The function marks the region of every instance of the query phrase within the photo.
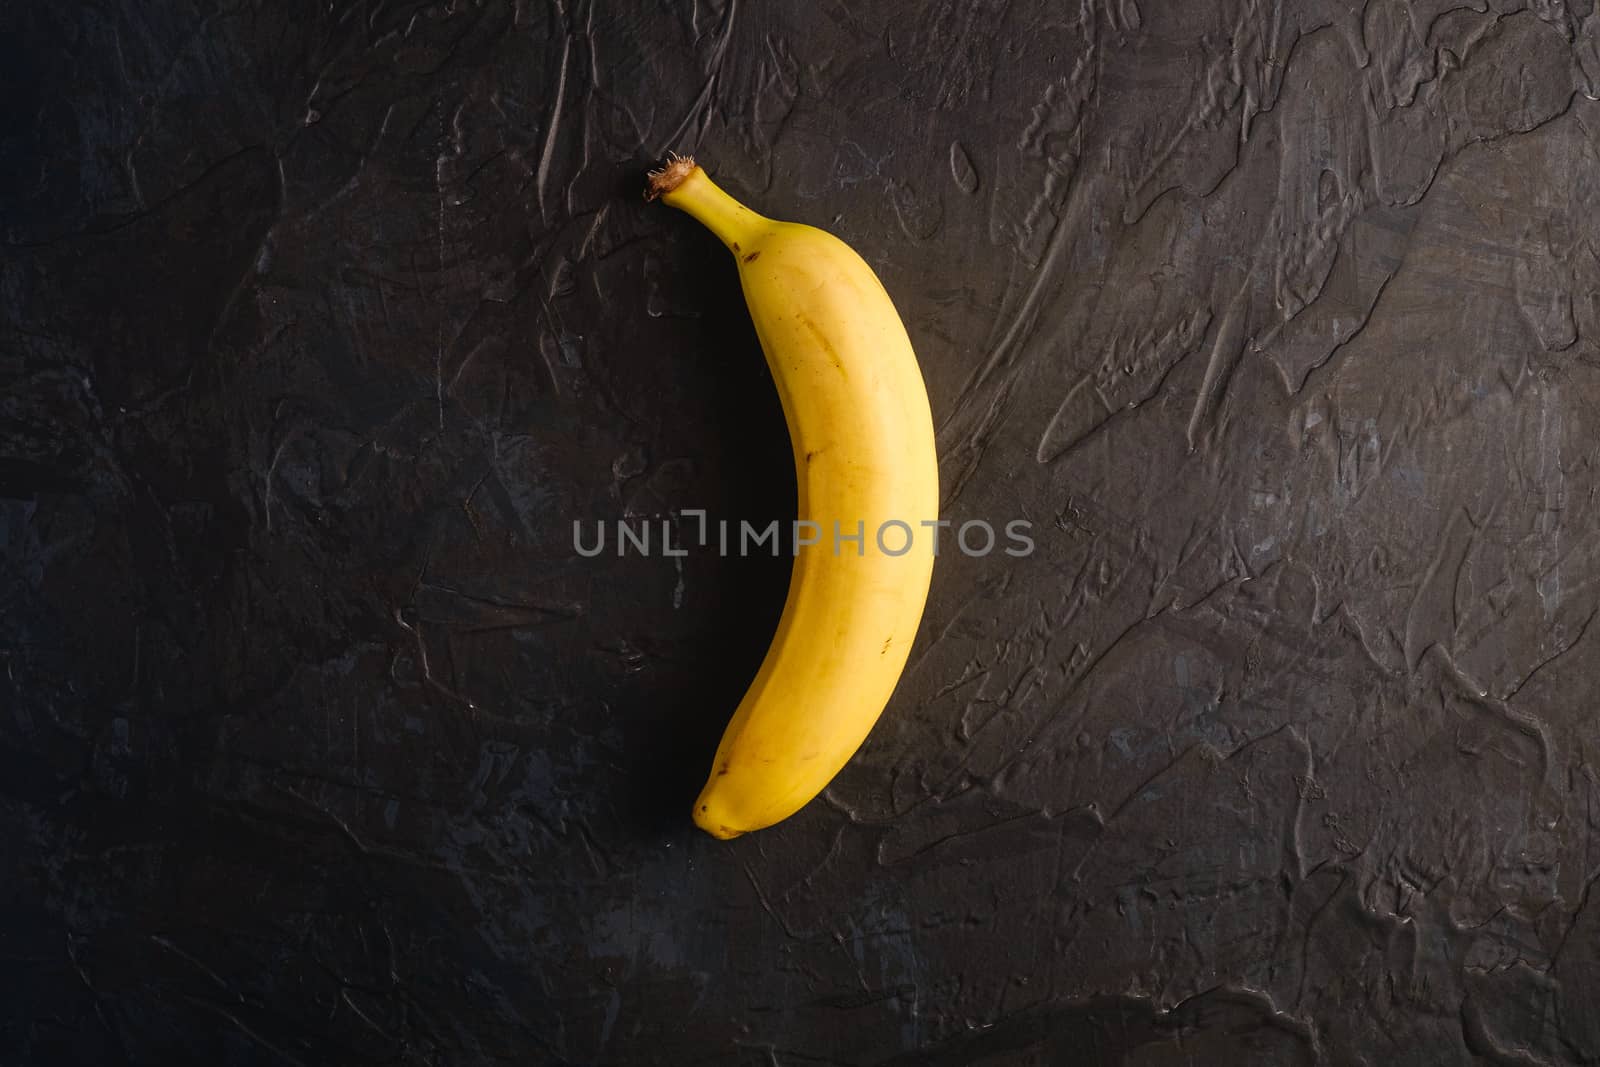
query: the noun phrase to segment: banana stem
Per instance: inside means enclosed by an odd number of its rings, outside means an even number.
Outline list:
[[[659,198],[668,205],[686,212],[703,224],[737,255],[750,248],[763,233],[774,225],[773,221],[745,207],[714,183],[702,168],[695,164],[692,157],[672,156],[662,169],[650,172],[646,199]]]

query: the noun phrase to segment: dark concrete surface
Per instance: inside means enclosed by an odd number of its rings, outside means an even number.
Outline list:
[[[707,2],[9,2],[0,23],[0,1064],[267,1064],[1600,1064],[1600,510],[1600,16],[1591,0]],[[919,350],[939,427],[947,519],[1034,522],[1029,558],[944,556],[908,674],[866,747],[822,797],[782,826],[726,844],[693,831],[687,813],[723,725],[764,651],[787,584],[787,560],[575,554],[571,522],[653,516],[792,517],[794,484],[784,427],[725,252],[688,218],[640,199],[643,171],[669,149],[694,151],[726,188],[769,214],[833,228],[879,270]]]

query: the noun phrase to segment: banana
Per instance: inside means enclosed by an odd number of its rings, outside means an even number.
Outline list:
[[[797,550],[782,616],[764,661],[725,730],[708,781],[692,808],[695,824],[722,840],[774,824],[797,811],[821,792],[861,745],[888,701],[902,673],[925,607],[936,551],[938,501],[938,475],[933,422],[924,382],[905,328],[881,282],[857,253],[841,240],[817,228],[765,218],[728,196],[691,158],[675,157],[649,177],[647,196],[686,212],[710,229],[736,257],[742,289],[780,398],[794,451],[800,525],[817,540]]]

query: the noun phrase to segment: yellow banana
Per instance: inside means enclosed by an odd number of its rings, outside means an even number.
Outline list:
[[[904,326],[873,270],[843,241],[817,228],[765,218],[734,200],[688,158],[675,157],[651,174],[648,195],[688,213],[712,231],[735,254],[744,295],[780,397],[796,459],[799,520],[817,543],[798,548],[780,624],[760,669],[725,731],[706,785],[692,808],[695,824],[724,840],[774,824],[797,811],[825,787],[863,742],[898,684],[924,609],[937,547],[938,484],[934,431],[925,385]]]

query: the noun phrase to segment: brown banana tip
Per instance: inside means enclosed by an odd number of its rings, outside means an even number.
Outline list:
[[[660,168],[648,172],[645,199],[651,201],[674,190],[685,181],[696,166],[693,156],[681,156],[676,153],[669,153],[667,160]]]

